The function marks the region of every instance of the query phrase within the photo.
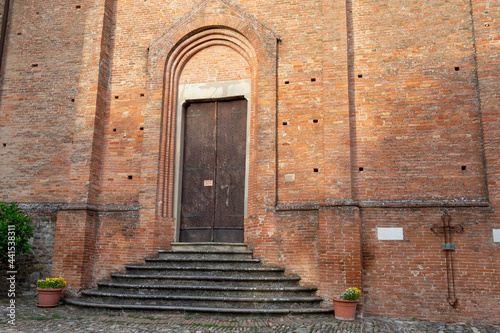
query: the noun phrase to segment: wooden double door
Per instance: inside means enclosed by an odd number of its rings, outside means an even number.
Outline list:
[[[225,101],[196,102],[188,104],[185,109],[184,118],[184,142],[182,176],[180,235],[180,242],[244,242],[245,167],[246,153],[247,101],[243,99]]]

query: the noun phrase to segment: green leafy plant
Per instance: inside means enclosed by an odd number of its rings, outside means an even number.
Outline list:
[[[346,289],[344,292],[339,295],[339,299],[344,300],[355,300],[359,299],[361,292],[361,290],[357,288],[353,287]]]
[[[44,280],[38,280],[37,282],[37,286],[38,288],[47,289],[52,288],[50,289],[60,288],[64,288],[66,285],[66,283],[62,277],[58,277],[60,278],[47,278]]]
[[[32,223],[31,218],[27,217],[22,210],[18,207],[17,203],[13,203],[7,204],[0,201],[0,257],[2,261],[15,260],[13,256],[28,252],[31,248],[29,241],[33,234],[34,227],[30,224]]]

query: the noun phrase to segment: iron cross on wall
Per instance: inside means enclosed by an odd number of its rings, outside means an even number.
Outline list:
[[[456,298],[455,285],[454,273],[453,258],[454,244],[452,242],[452,233],[453,231],[458,234],[464,233],[464,224],[461,224],[454,226],[451,225],[451,217],[445,209],[443,213],[441,217],[442,221],[442,225],[435,224],[433,225],[428,225],[433,233],[438,234],[442,233],[444,236],[444,243],[442,244],[442,248],[445,252],[448,289],[448,295],[447,300],[450,306],[454,307],[458,304],[458,299]]]

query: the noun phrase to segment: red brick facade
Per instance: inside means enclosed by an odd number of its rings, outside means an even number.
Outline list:
[[[315,285],[326,302],[348,286],[363,288],[363,313],[447,320],[492,322],[500,320],[500,242],[493,239],[493,229],[500,229],[500,93],[500,3],[483,0],[461,1],[341,1],[159,0],[40,1],[11,0],[1,71],[0,130],[0,200],[48,206],[57,214],[52,274],[64,276],[73,290],[89,287],[125,265],[140,260],[176,240],[176,158],[180,85],[250,81],[245,234],[245,241],[266,264],[284,266],[290,274],[300,274],[304,285]],[[451,225],[463,225],[464,233],[453,233],[456,307],[447,303],[448,284],[442,234],[432,232],[430,225],[440,224],[445,209],[451,217]],[[382,227],[403,228],[403,240],[380,240],[376,233]],[[5,0],[0,0],[2,18]]]

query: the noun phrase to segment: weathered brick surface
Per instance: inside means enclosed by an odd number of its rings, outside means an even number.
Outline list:
[[[98,228],[98,214],[93,211],[79,210],[60,211],[57,217],[56,233],[55,236],[52,276],[56,277],[63,276],[68,284],[68,289],[73,290],[81,288],[86,288],[92,285],[93,275],[93,268],[95,264],[96,254],[96,232]]]
[[[5,49],[2,78],[0,124],[0,158],[2,162],[2,170],[0,177],[1,199],[10,201],[53,202],[64,202],[72,186],[68,181],[70,172],[70,153],[72,149],[79,80],[85,13],[75,8],[74,1],[62,1],[47,3],[31,1],[11,1],[7,40]]]
[[[177,84],[252,79],[249,137],[248,212],[245,222],[245,239],[265,264],[286,266],[290,274],[300,274],[305,285],[317,285],[326,301],[350,285],[364,288],[364,313],[460,320],[498,321],[499,245],[492,240],[492,228],[500,228],[499,149],[500,143],[499,42],[500,3],[483,0],[319,1],[184,0],[139,2],[130,0],[60,1],[15,0],[12,9],[0,88],[0,200],[28,203],[51,203],[59,206],[52,272],[68,279],[73,290],[90,285],[128,263],[137,261],[175,240],[174,183]],[[446,207],[456,224],[465,223],[465,233],[453,236],[458,306],[452,309],[446,302],[446,279],[441,237],[432,233],[427,225],[437,223]],[[403,227],[404,241],[378,241],[376,227]]]
[[[479,105],[474,58],[473,35],[469,2],[425,1],[353,2],[352,21],[352,41],[355,106],[355,138],[350,138],[357,161],[353,165],[354,177],[353,181],[355,194],[360,200],[378,200],[437,199],[461,198],[467,200],[486,198]],[[365,171],[359,173],[359,167],[363,167]],[[467,166],[463,172],[461,166]]]
[[[184,67],[180,79],[180,84],[187,84],[230,81],[246,79],[250,79],[251,75],[248,62],[239,54],[230,48],[223,46],[212,46],[201,51],[195,54]]]
[[[463,234],[452,233],[452,242],[455,246],[453,253],[454,277],[458,305],[453,309],[447,302],[448,290],[445,254],[441,247],[444,242],[443,234],[434,234],[428,226],[434,224],[442,225],[441,216],[444,210],[436,208],[428,209],[369,209],[363,210],[362,244],[363,266],[364,303],[366,312],[390,316],[400,316],[405,313],[432,319],[443,320],[460,317],[479,322],[483,321],[498,320],[498,302],[490,302],[491,298],[498,298],[498,265],[499,261],[498,246],[491,242],[491,228],[495,226],[487,208],[474,210],[459,208],[449,210],[452,226],[464,224]],[[377,236],[377,227],[403,227],[404,240],[378,241]]]
[[[498,166],[500,159],[500,95],[498,92],[498,83],[500,80],[500,64],[499,66],[500,50],[499,46],[500,42],[499,30],[500,28],[500,3],[492,3],[485,1],[472,1],[472,6],[476,55],[477,76],[478,88],[477,93],[480,100],[479,106],[481,113],[485,159],[485,170],[488,187],[488,193],[490,202],[497,213],[500,208],[500,169]],[[491,218],[493,219],[498,229],[500,218],[498,214],[494,214]]]

